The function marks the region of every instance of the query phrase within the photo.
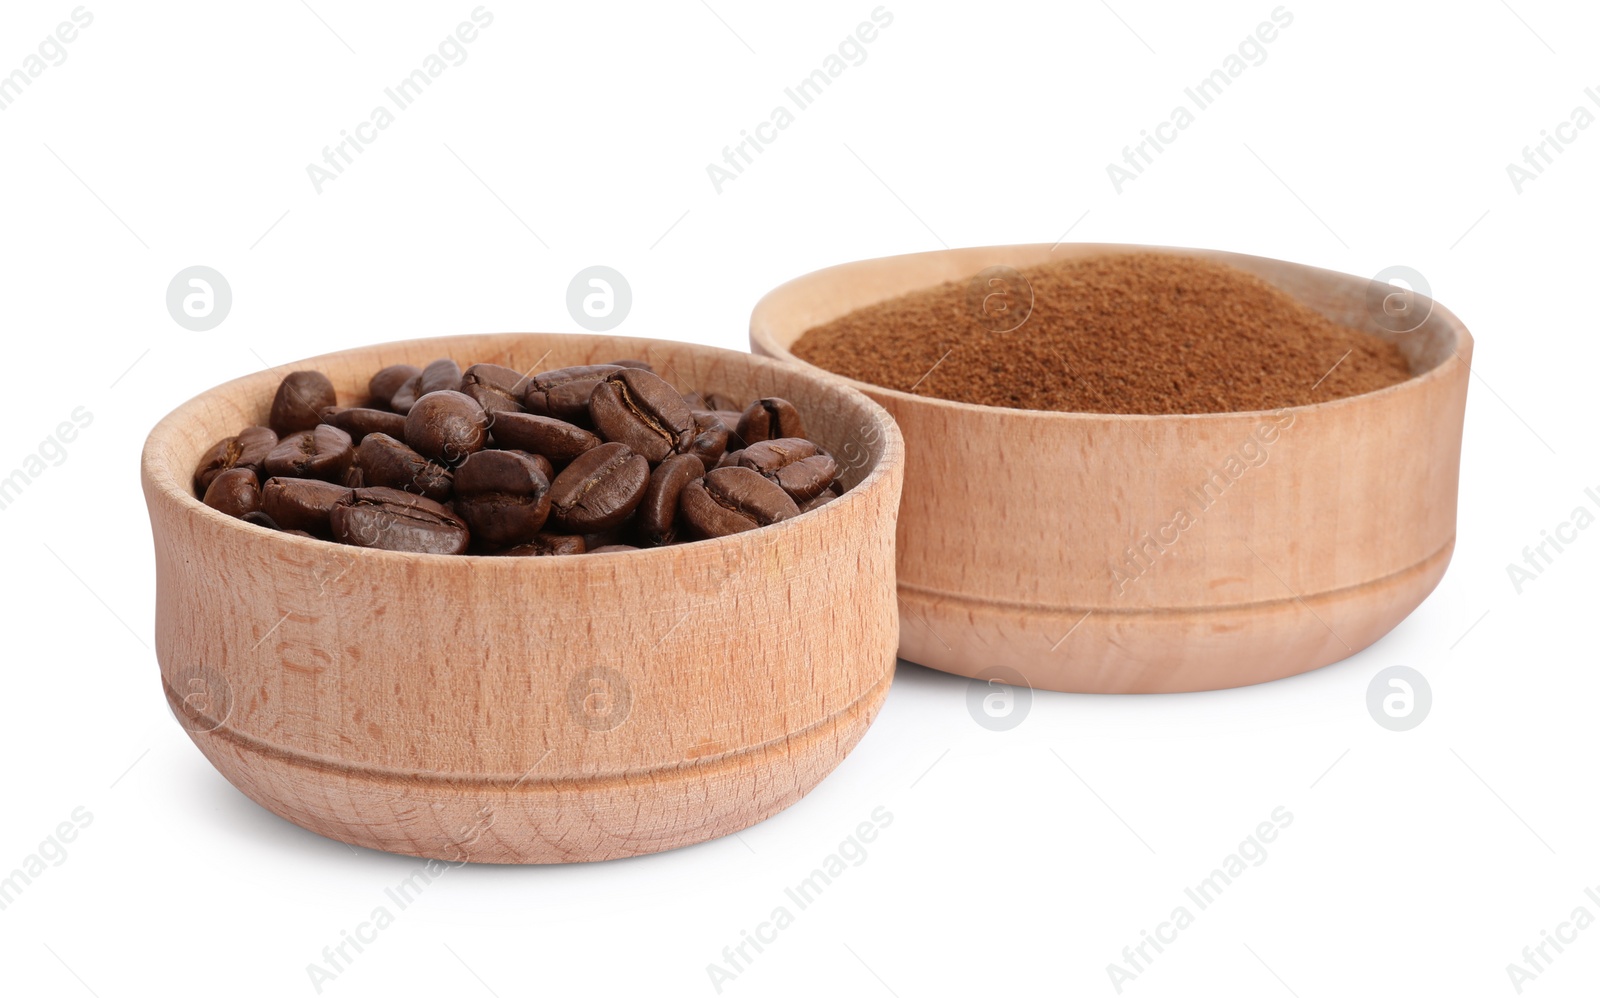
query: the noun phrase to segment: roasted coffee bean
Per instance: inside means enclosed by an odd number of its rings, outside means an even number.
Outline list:
[[[624,369],[614,363],[560,368],[530,377],[525,387],[522,400],[524,408],[529,412],[541,415],[569,418],[582,412],[586,414],[589,393],[601,378]],[[549,395],[559,389],[558,397],[552,401]]]
[[[421,388],[422,375],[420,369],[418,372],[399,386],[391,397],[389,405],[391,410],[402,415],[407,415],[422,393]]]
[[[839,468],[835,460],[831,455],[823,453],[804,458],[785,466],[768,477],[777,484],[798,503],[803,503],[827,493],[828,488],[836,481]]]
[[[452,390],[440,390],[423,395],[406,415],[405,442],[421,454],[450,466],[457,464],[487,444],[489,417],[477,402],[462,393]]]
[[[658,463],[671,454],[688,451],[698,430],[693,414],[678,392],[666,381],[648,371],[626,368],[607,377],[596,386],[589,400],[589,415],[600,436],[610,442],[622,442],[652,463]]]
[[[528,451],[546,456],[551,462],[566,463],[603,442],[592,433],[563,420],[518,411],[495,413],[491,428],[496,445]]]
[[[780,469],[796,461],[816,455],[820,450],[812,441],[802,438],[791,438],[785,437],[755,443],[746,448],[739,457],[738,465],[750,468],[770,477]]]
[[[763,398],[751,403],[744,411],[734,429],[735,433],[747,446],[761,441],[786,437],[805,437],[802,421],[797,409],[789,402],[780,398]]]
[[[712,411],[693,411],[698,431],[692,442],[688,452],[699,457],[707,471],[714,469],[729,446],[730,430]]]
[[[455,511],[468,524],[474,538],[491,545],[514,545],[531,540],[544,526],[550,512],[549,481],[533,460],[511,451],[485,450],[469,456],[455,471]]]
[[[228,515],[241,518],[260,509],[261,501],[259,482],[256,471],[250,468],[233,468],[217,474],[207,489],[203,500],[206,505]]]
[[[520,556],[624,551],[749,530],[822,506],[844,492],[833,457],[797,433],[801,417],[782,398],[765,398],[740,412],[726,396],[677,391],[640,359],[564,368],[528,378],[504,364],[480,363],[463,370],[451,359],[438,359],[422,369],[398,363],[372,376],[364,405],[337,406],[329,379],[314,371],[298,371],[280,383],[273,405],[273,421],[293,426],[312,395],[320,423],[281,435],[269,427],[251,427],[210,447],[195,467],[195,493],[214,508],[273,530],[395,550]],[[741,424],[755,440],[733,432]]]
[[[354,449],[350,436],[344,431],[331,425],[319,424],[313,429],[296,432],[282,438],[268,455],[264,465],[266,474],[275,477],[314,478],[332,482],[340,482],[353,461]]]
[[[801,438],[780,438],[752,444],[741,453],[737,463],[760,473],[780,486],[798,503],[812,499],[830,486],[838,475],[838,466],[834,459],[809,440]]]
[[[278,435],[268,427],[252,426],[241,431],[237,436],[227,438],[212,446],[201,458],[196,468],[194,481],[196,492],[203,495],[215,477],[222,472],[235,468],[249,468],[256,471],[259,477],[264,470],[266,457],[278,443]]]
[[[421,369],[411,364],[396,364],[385,367],[379,371],[369,380],[367,405],[376,408],[388,408],[395,394],[401,386],[411,379],[420,375]]]
[[[508,452],[520,454],[532,460],[546,477],[553,481],[555,474],[553,463],[545,456],[532,452],[513,448],[509,448]]]
[[[398,437],[404,435],[405,417],[397,413],[373,408],[332,406],[325,408],[320,413],[323,423],[335,426],[347,432],[355,443],[359,444],[365,436],[371,433],[382,433]]]
[[[357,450],[354,466],[362,475],[361,487],[386,487],[414,493],[438,501],[446,500],[452,492],[452,472],[447,468],[421,455],[401,441],[385,433],[373,433],[366,437]]]
[[[636,514],[637,534],[644,543],[654,546],[672,543],[677,537],[677,520],[681,494],[689,483],[702,477],[707,470],[697,455],[691,453],[669,456],[652,472],[648,486]]]
[[[802,513],[809,512],[822,506],[839,497],[832,492],[825,490],[822,493],[809,500],[799,504],[799,508]]]
[[[472,398],[490,413],[522,411],[521,397],[528,379],[519,372],[511,368],[495,364],[480,363],[469,366],[463,373],[458,390]]]
[[[345,544],[396,551],[436,554],[459,554],[465,552],[470,541],[470,534],[466,523],[443,505],[421,496],[388,488],[364,488],[352,492],[334,505],[329,517],[334,539]]]
[[[741,449],[751,443],[740,436],[737,431],[738,425],[742,418],[742,410],[712,409],[710,411],[729,431],[728,449]]]
[[[316,371],[299,371],[288,374],[280,383],[270,410],[269,425],[281,437],[295,432],[312,429],[321,423],[320,413],[323,408],[337,404],[334,386],[325,375]]]
[[[329,517],[334,504],[350,494],[352,490],[332,483],[308,479],[274,478],[268,480],[261,488],[261,511],[272,520],[279,530],[306,530],[319,536],[327,536],[330,531]]]
[[[418,385],[418,398],[437,391],[458,390],[462,379],[462,370],[454,360],[447,358],[440,358],[431,362],[423,368]]]
[[[528,542],[497,552],[501,556],[525,557],[530,556],[556,556],[585,554],[587,549],[584,538],[578,535],[570,535],[542,532]]]
[[[718,468],[687,485],[680,496],[679,521],[695,536],[707,538],[724,536],[768,525],[799,515],[798,506],[780,487],[753,470],[741,467]]]
[[[593,448],[578,457],[557,476],[550,488],[551,509],[550,520],[559,529],[576,533],[598,532],[618,526],[634,511],[642,500],[650,479],[649,462],[622,443],[610,442]]]

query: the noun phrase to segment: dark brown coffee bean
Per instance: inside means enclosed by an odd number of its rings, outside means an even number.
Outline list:
[[[421,395],[421,370],[398,387],[390,400],[389,406],[391,410],[405,416],[415,404],[417,400]]]
[[[676,527],[681,494],[689,483],[703,476],[707,470],[698,456],[692,453],[670,456],[653,470],[643,499],[638,508],[635,519],[638,535],[646,544],[654,546],[673,543],[677,536]]]
[[[512,448],[507,448],[508,452],[520,454],[534,461],[546,478],[553,481],[555,474],[553,463],[547,457],[533,452]]]
[[[363,470],[359,463],[353,463],[339,482],[346,487],[353,489],[367,486],[366,478]],[[356,455],[359,457],[359,447]]]
[[[337,401],[333,385],[325,375],[316,371],[298,371],[289,374],[280,383],[270,410],[269,426],[281,436],[300,431],[312,429],[320,423],[320,412],[324,407],[336,405]]]
[[[389,408],[392,399],[402,385],[421,374],[421,369],[411,364],[395,364],[383,368],[370,379],[368,387],[368,406],[376,408]]]
[[[580,427],[556,418],[520,412],[504,412],[495,414],[491,428],[497,446],[529,451],[546,456],[551,462],[564,463],[597,446],[602,442],[599,437]]]
[[[688,452],[698,431],[693,414],[678,392],[664,380],[648,371],[627,368],[605,378],[594,390],[589,400],[590,417],[600,436],[608,441],[624,443],[652,463],[658,463],[671,454]]]
[[[745,448],[751,442],[744,439],[737,433],[737,428],[742,418],[742,411],[725,409],[711,409],[710,411],[722,424],[728,428],[729,436],[728,446],[729,450]]]
[[[355,443],[359,444],[365,436],[371,433],[382,433],[398,437],[404,435],[405,417],[397,413],[373,408],[357,407],[325,407],[321,413],[322,422],[335,426],[347,432]]]
[[[437,391],[458,390],[462,379],[462,370],[454,360],[447,358],[440,358],[431,362],[422,370],[418,390],[418,398]]]
[[[788,464],[769,477],[798,503],[806,502],[824,494],[837,479],[838,466],[834,458],[827,454],[817,454]]]
[[[603,364],[560,368],[530,377],[525,387],[522,400],[525,409],[531,413],[569,419],[581,412],[586,413],[589,393],[599,380],[622,369],[619,365]],[[552,401],[550,394],[559,389],[558,397]]]
[[[528,542],[497,552],[501,556],[525,557],[532,556],[557,556],[585,554],[587,549],[584,539],[581,535],[569,535],[550,533],[540,533]]]
[[[457,465],[470,454],[483,449],[487,442],[489,419],[482,407],[470,397],[453,390],[440,390],[423,395],[406,415],[405,442],[421,454],[449,466]]]
[[[374,433],[366,437],[357,450],[354,467],[362,474],[361,487],[387,487],[420,495],[438,501],[445,501],[452,492],[452,472],[444,466],[430,460],[388,434]]]
[[[334,538],[339,542],[369,548],[428,554],[459,554],[465,552],[471,539],[466,523],[443,505],[421,496],[388,488],[366,488],[353,491],[333,507],[330,518]]]
[[[602,444],[583,453],[556,477],[550,488],[551,522],[561,530],[577,533],[597,532],[618,526],[638,507],[648,486],[650,474],[648,462],[620,442]]]
[[[276,531],[281,529],[275,521],[263,511],[259,510],[247,513],[240,517],[242,521]],[[302,530],[295,533],[304,533]],[[311,536],[308,532],[305,536]]]
[[[333,425],[320,424],[313,429],[292,433],[281,440],[268,455],[264,465],[266,474],[275,477],[314,478],[332,482],[341,481],[354,458],[354,448],[349,434]]]
[[[781,488],[753,470],[741,466],[713,470],[685,487],[680,498],[680,522],[695,536],[706,538],[720,537],[761,527],[799,515],[798,506]]]
[[[779,485],[798,503],[810,500],[831,486],[836,480],[839,470],[836,460],[809,440],[801,438],[779,438],[752,444],[741,453],[737,465],[755,470]]]
[[[306,530],[319,536],[327,536],[330,531],[329,517],[334,504],[350,494],[352,490],[332,483],[309,479],[271,478],[263,485],[261,491],[261,510],[282,530]]]
[[[726,451],[717,463],[717,468],[732,467],[737,466],[743,454],[743,449]]]
[[[458,390],[472,398],[490,413],[522,411],[521,398],[528,379],[514,369],[500,365],[482,363],[470,365],[463,373]]]
[[[455,510],[466,522],[477,540],[490,545],[513,545],[529,541],[542,529],[550,512],[549,481],[534,461],[514,451],[484,450],[469,456],[455,471]]]
[[[237,436],[227,438],[214,445],[201,457],[195,472],[196,494],[203,495],[216,476],[222,472],[234,468],[249,468],[256,471],[259,478],[263,471],[267,456],[278,443],[278,435],[268,427],[253,426],[241,431]]]
[[[729,443],[730,433],[726,425],[719,420],[713,412],[702,410],[694,412],[698,432],[692,442],[688,452],[699,457],[707,471],[714,469],[726,451]]]
[[[609,544],[598,547],[591,548],[585,553],[606,553],[641,550],[633,545],[621,544]]]
[[[797,461],[814,456],[819,452],[818,446],[808,439],[785,437],[753,443],[741,453],[738,463],[740,467],[747,467],[770,477],[782,468]]]
[[[772,397],[757,400],[745,409],[733,431],[747,445],[766,440],[787,437],[805,437],[801,416],[792,404],[781,398]]]
[[[228,515],[241,518],[260,509],[261,501],[259,482],[256,472],[250,468],[233,468],[217,474],[207,489],[203,500],[206,505]]]
[[[825,490],[822,493],[807,501],[799,504],[799,508],[802,513],[809,512],[822,506],[838,498],[833,492]]]

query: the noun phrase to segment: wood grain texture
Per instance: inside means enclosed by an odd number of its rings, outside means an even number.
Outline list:
[[[1131,249],[1197,254],[1257,274],[1330,318],[1395,341],[1414,370],[1411,380],[1367,395],[1273,412],[1146,416],[1036,412],[954,403],[838,378],[874,398],[893,414],[907,441],[907,471],[897,539],[902,658],[970,677],[1002,667],[1035,688],[1089,692],[1171,692],[1233,687],[1301,673],[1345,658],[1383,636],[1416,607],[1440,580],[1454,547],[1460,446],[1473,340],[1459,320],[1437,303],[1420,329],[1396,335],[1379,327],[1368,313],[1366,279],[1264,258],[1212,251],[1087,244],[976,247],[863,261],[822,270],[785,284],[761,299],[751,318],[753,349],[822,373],[787,350],[804,331],[862,306],[1002,264],[1019,268],[1072,256]]]
[[[182,405],[153,429],[143,453],[142,478],[154,534],[157,569],[157,652],[169,701],[200,749],[230,781],[265,808],[318,833],[369,848],[451,861],[533,863],[596,860],[660,851],[736,832],[794,803],[837,765],[859,739],[885,699],[896,660],[893,524],[901,487],[904,445],[892,421],[865,397],[797,368],[737,352],[653,340],[553,334],[498,334],[408,341],[331,354],[229,382]],[[342,405],[360,400],[370,375],[389,363],[423,363],[440,356],[536,371],[626,357],[644,358],[678,388],[717,392],[741,401],[778,394],[799,406],[811,436],[841,457],[848,493],[820,509],[774,526],[721,539],[643,551],[545,558],[448,557],[366,550],[264,531],[206,508],[189,491],[193,465],[209,444],[265,417],[278,382],[288,370],[320,369],[333,380]]]

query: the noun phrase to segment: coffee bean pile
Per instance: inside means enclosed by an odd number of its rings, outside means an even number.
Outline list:
[[[562,368],[530,376],[497,364],[474,364],[465,369],[442,358],[425,366],[391,365],[373,375],[364,406],[339,407],[331,381],[319,371],[297,371],[282,379],[265,426],[250,426],[210,447],[195,469],[194,488],[208,506],[263,527],[363,547],[422,553],[534,556],[629,550],[728,535],[779,522],[823,505],[843,493],[836,459],[806,437],[801,414],[782,398],[760,398],[741,410],[716,395],[682,394],[640,360]]]

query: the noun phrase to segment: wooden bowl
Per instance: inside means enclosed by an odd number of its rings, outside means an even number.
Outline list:
[[[897,535],[902,657],[937,669],[1056,690],[1090,692],[1171,692],[1233,687],[1298,674],[1345,658],[1386,634],[1427,596],[1446,570],[1454,546],[1459,460],[1472,340],[1462,323],[1436,303],[1420,329],[1395,335],[1378,326],[1368,309],[1369,280],[1280,261],[1228,253],[1135,246],[1042,244],[961,249],[862,261],[821,270],[783,285],[761,299],[750,320],[753,349],[817,373],[787,349],[807,330],[863,306],[999,265],[1019,268],[1065,257],[1131,249],[1199,255],[1257,274],[1332,319],[1397,342],[1415,373],[1410,380],[1370,394],[1279,411],[1191,415],[1116,415],[1026,411],[951,402],[838,378],[877,400],[897,419],[908,445],[907,472]]]
[[[186,402],[155,426],[142,455],[142,479],[154,532],[157,572],[156,648],[169,702],[204,754],[241,791],[276,814],[325,836],[374,849],[451,861],[538,863],[609,859],[670,849],[738,831],[794,803],[840,763],[877,714],[892,680],[897,639],[892,531],[902,481],[903,443],[883,410],[858,393],[794,367],[728,350],[635,338],[545,334],[501,334],[416,340],[334,353],[232,381]],[[361,399],[369,376],[385,365],[444,357],[537,370],[630,357],[645,359],[677,387],[719,392],[740,402],[776,394],[796,403],[813,438],[841,457],[847,491],[839,500],[787,522],[720,539],[631,552],[525,558],[419,555],[357,548],[272,532],[215,512],[194,498],[189,482],[198,457],[212,442],[265,419],[278,382],[287,370],[318,369],[333,379],[342,404]]]

